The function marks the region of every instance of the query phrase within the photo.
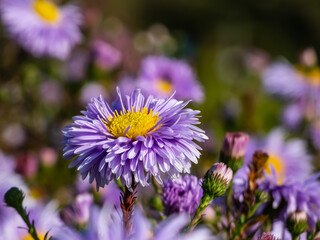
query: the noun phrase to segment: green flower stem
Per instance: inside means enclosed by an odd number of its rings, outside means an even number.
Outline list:
[[[7,191],[4,197],[4,201],[5,201],[8,207],[10,207],[14,208],[21,217],[26,224],[27,225],[29,234],[31,235],[34,240],[40,240],[38,236],[35,228],[34,221],[30,222],[29,215],[27,213],[25,208],[23,208],[24,193],[19,189],[15,187],[13,187]],[[46,240],[47,238],[47,233],[45,238]]]
[[[188,227],[188,230],[191,232],[198,224],[203,212],[207,207],[210,203],[212,199],[212,198],[209,197],[204,195],[201,199],[199,207],[197,208],[195,213]]]

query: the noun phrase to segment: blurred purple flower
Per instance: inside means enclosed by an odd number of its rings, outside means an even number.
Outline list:
[[[305,88],[305,84],[303,79],[301,75],[297,74],[296,70],[293,66],[288,63],[284,62],[276,62],[267,67],[263,73],[262,77],[263,83],[267,91],[274,94],[278,94],[285,97],[300,97],[304,94]]]
[[[309,177],[312,171],[311,158],[307,151],[306,145],[304,141],[299,139],[291,139],[285,142],[285,132],[281,129],[275,129],[263,140],[252,139],[249,143],[248,150],[246,154],[245,161],[247,164],[251,161],[253,154],[256,150],[261,150],[267,153],[269,156],[268,160],[266,164],[265,171],[266,175],[271,176],[273,171],[275,172],[275,178],[271,180],[274,181],[279,185],[283,185],[282,184],[288,181],[295,180],[303,181]]]
[[[202,196],[202,188],[199,181],[196,176],[188,175],[183,176],[185,177],[180,177],[176,179],[169,179],[164,182],[163,189],[162,201],[164,206],[166,215],[170,215],[174,213],[189,213],[192,217],[199,204],[200,204],[200,200]]]
[[[79,225],[81,226],[87,223],[89,219],[90,213],[90,208],[93,202],[93,197],[91,194],[87,193],[82,193],[84,194],[77,195],[73,204],[68,206],[64,209],[63,209],[61,213],[61,217],[65,223],[69,224]]]
[[[110,71],[117,67],[121,62],[122,56],[120,51],[112,46],[106,42],[102,40],[97,40],[93,42],[92,50],[93,58],[98,67],[104,70],[109,71]]]
[[[283,119],[285,124],[291,129],[295,129],[301,122],[303,118],[304,112],[303,114],[303,109],[300,103],[292,103],[286,107],[283,113]]]
[[[106,89],[100,84],[96,82],[91,82],[84,85],[81,90],[80,96],[80,100],[81,104],[86,104],[92,100],[92,98],[95,98],[101,95],[103,98],[107,98],[108,96]]]
[[[13,124],[8,124],[3,130],[2,134],[2,138],[3,140],[6,144],[7,145],[11,147],[18,147],[22,145],[25,141],[26,138],[24,129],[23,128],[20,123],[11,123]]]
[[[311,228],[315,227],[316,222],[320,220],[320,198],[318,197],[320,193],[320,180],[319,182],[320,173],[316,173],[303,182],[298,180],[294,182],[279,186],[279,185],[274,184],[270,181],[265,181],[260,184],[259,188],[269,193],[272,198],[272,207],[277,210],[277,212],[283,220],[290,214],[299,211],[304,211],[307,215],[308,219],[308,223]],[[281,203],[284,204],[284,209],[279,209]]]
[[[59,105],[63,100],[63,96],[64,94],[62,86],[57,82],[52,80],[47,80],[42,82],[41,81],[39,93],[40,95],[40,99],[45,103],[55,105]]]
[[[83,49],[79,50],[77,50],[72,53],[65,64],[63,69],[63,73],[66,79],[71,82],[78,81],[82,81],[86,78],[86,74],[88,69],[89,61],[90,59],[89,52]]]
[[[63,228],[62,223],[57,213],[56,208],[57,207],[55,203],[52,202],[46,205],[39,204],[34,207],[27,209],[30,213],[30,219],[34,220],[38,235],[40,239],[44,239],[45,234],[49,231],[49,236],[52,236],[59,232]],[[20,240],[23,239],[31,239],[27,229],[26,225],[21,218],[17,213],[13,211],[11,216],[7,218],[5,222],[0,227],[0,239]]]
[[[156,97],[162,98],[169,97],[176,90],[176,98],[179,100],[186,100],[191,99],[196,102],[201,103],[204,99],[204,95],[202,87],[198,81],[191,67],[185,62],[180,60],[176,60],[164,57],[158,56],[149,56],[142,61],[140,70],[139,75],[137,79],[139,88],[140,86],[143,92],[154,95]]]
[[[2,16],[2,20],[12,38],[16,40],[25,50],[30,52],[37,57],[48,56],[63,59],[67,58],[73,46],[81,41],[81,35],[79,27],[82,21],[82,17],[77,7],[70,5],[59,7],[50,1],[42,0],[2,0],[0,6],[0,11]]]
[[[203,141],[207,138],[204,131],[194,125],[199,124],[198,117],[199,112],[184,107],[190,102],[179,102],[171,97],[167,99],[154,99],[151,95],[146,99],[138,89],[124,99],[121,96],[120,89],[116,89],[120,98],[110,107],[102,97],[94,98],[87,106],[87,111],[82,111],[84,116],[77,116],[73,118],[75,122],[63,130],[65,147],[63,155],[65,159],[74,159],[69,167],[77,166],[83,178],[90,176],[89,182],[96,180],[97,187],[106,185],[115,177],[121,180],[129,189],[133,183],[139,183],[144,187],[148,182],[152,174],[160,184],[162,183],[160,172],[167,173],[171,176],[176,176],[184,172],[190,173],[191,161],[197,163],[200,153],[200,147],[191,140]]]
[[[162,239],[171,240],[191,240],[195,239],[200,240],[208,240],[212,239],[211,232],[207,229],[199,228],[189,233],[183,233],[183,228],[189,223],[189,219],[186,214],[182,214],[169,217],[155,228],[154,229],[148,219],[143,215],[139,209],[136,209],[132,217],[133,229],[131,233],[127,235],[125,232],[122,220],[121,211],[120,212],[115,209],[109,204],[105,204],[102,208],[95,206],[91,208],[90,217],[88,228],[84,230],[82,234],[72,229],[67,228],[61,229],[61,231],[54,235],[55,239],[60,240],[103,240],[107,239],[118,240],[164,240]]]

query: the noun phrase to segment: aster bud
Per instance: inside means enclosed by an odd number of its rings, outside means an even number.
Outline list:
[[[288,216],[286,224],[288,229],[291,234],[293,239],[294,239],[307,230],[307,216],[305,212],[303,211],[299,211],[292,213]]]
[[[236,133],[226,133],[225,137],[224,137],[222,149],[220,153],[220,161],[224,163],[229,167],[235,172],[243,165],[243,160],[250,138],[246,133],[238,132]]]
[[[209,203],[212,199],[219,197],[224,194],[227,189],[229,186],[233,176],[233,171],[223,163],[215,163],[207,172],[204,177],[202,184],[203,194],[203,198],[205,201],[205,203]]]
[[[4,197],[4,200],[7,205],[13,208],[18,209],[20,210],[22,207],[22,203],[24,199],[24,195],[22,191],[19,188],[15,187],[11,187],[6,193]]]
[[[276,237],[272,234],[270,233],[266,233],[264,232],[259,239],[260,240],[280,240],[280,239]]]

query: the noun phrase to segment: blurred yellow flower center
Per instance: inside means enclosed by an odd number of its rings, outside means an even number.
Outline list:
[[[33,236],[32,238],[31,236],[28,232],[28,236],[27,234],[26,236],[21,239],[23,240],[33,240]],[[38,236],[40,240],[44,240],[45,236],[44,234],[39,234],[38,232]],[[49,240],[49,235],[48,238]]]
[[[154,114],[151,108],[148,112],[148,108],[142,108],[135,112],[132,107],[131,111],[126,111],[124,114],[121,110],[120,114],[115,110],[113,118],[108,118],[109,122],[102,120],[105,122],[106,126],[112,135],[113,134],[116,138],[121,136],[133,139],[139,136],[145,136],[149,132],[155,131],[158,127],[154,128],[160,118],[158,114]]]
[[[272,174],[272,168],[274,169],[276,174],[277,182],[278,185],[282,185],[284,180],[284,168],[282,159],[279,157],[274,155],[270,155],[265,165],[265,172],[268,174]]]
[[[298,72],[302,74],[310,84],[316,87],[320,87],[320,69],[319,67],[315,67],[311,69],[307,69],[298,66],[297,68]]]
[[[38,0],[34,1],[34,6],[33,4],[34,9],[40,17],[46,21],[51,22],[57,22],[59,19],[60,15],[58,7],[53,3],[43,0]]]
[[[168,94],[172,92],[172,85],[167,81],[163,79],[158,79],[155,84],[156,84],[157,89],[162,92],[166,94]]]

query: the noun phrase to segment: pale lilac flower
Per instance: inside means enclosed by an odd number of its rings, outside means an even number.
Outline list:
[[[11,147],[18,147],[22,145],[25,141],[26,139],[26,135],[23,127],[18,123],[11,123],[4,127],[2,134],[2,138],[6,145],[10,146]]]
[[[166,215],[170,215],[174,213],[189,213],[192,217],[195,211],[199,206],[202,195],[202,188],[198,179],[194,176],[188,175],[183,176],[185,177],[180,177],[176,179],[169,179],[164,182],[163,189],[162,200]]]
[[[49,104],[56,105],[60,104],[63,100],[63,98],[64,92],[62,87],[61,84],[56,81],[52,80],[45,80],[47,81],[42,81],[40,85],[39,94],[40,99],[45,103]]]
[[[185,102],[175,100],[172,95],[169,99],[154,99],[151,95],[147,99],[137,90],[130,95],[123,99],[118,88],[119,99],[110,107],[102,97],[94,98],[87,106],[87,110],[82,112],[83,116],[74,117],[74,123],[63,130],[64,136],[64,159],[74,159],[70,167],[76,166],[84,179],[89,175],[89,182],[96,180],[97,187],[106,185],[115,177],[119,179],[129,188],[132,184],[139,183],[143,186],[147,184],[152,174],[162,184],[160,172],[166,173],[173,177],[185,172],[190,173],[191,161],[197,163],[200,153],[198,149],[202,149],[192,140],[203,141],[208,138],[201,129],[194,125],[201,123],[197,120],[199,112],[185,107],[189,101]]]
[[[93,202],[93,198],[92,194],[87,193],[83,193],[76,196],[75,200],[73,204],[66,207],[66,209],[65,207],[61,213],[61,217],[65,223],[70,224],[80,225],[80,226],[85,224],[88,222],[90,214],[90,208]]]
[[[139,85],[144,93],[155,95],[153,96],[161,98],[169,97],[176,90],[176,98],[179,100],[185,100],[192,99],[193,101],[201,103],[204,99],[204,95],[202,87],[198,81],[192,69],[186,62],[182,61],[159,56],[149,56],[142,61],[140,70],[139,75],[137,79]]]
[[[93,42],[92,51],[94,61],[97,65],[100,68],[104,70],[110,71],[117,67],[121,62],[122,56],[121,52],[117,49],[106,42],[102,40],[97,40]]]
[[[108,94],[104,86],[96,82],[91,82],[84,85],[81,90],[80,96],[80,100],[81,104],[86,104],[92,100],[90,99],[100,96],[107,98],[108,96]]]
[[[79,26],[82,20],[82,17],[77,7],[72,5],[68,5],[61,7],[57,6],[53,3],[46,0],[2,0],[0,6],[0,12],[3,23],[7,28],[8,33],[27,51],[38,57],[48,56],[60,59],[66,59],[74,45],[80,42],[82,37],[80,31]]]

